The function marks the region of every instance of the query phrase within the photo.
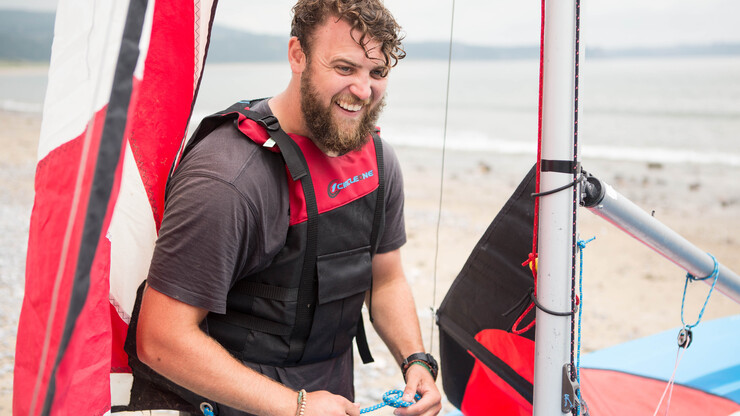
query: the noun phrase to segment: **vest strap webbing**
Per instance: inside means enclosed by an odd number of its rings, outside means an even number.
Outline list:
[[[360,357],[361,357],[363,364],[366,364],[374,362],[369,346],[366,333],[364,326],[364,321],[361,313],[358,322],[356,338],[355,339]]]
[[[293,301],[297,298],[298,292],[298,288],[288,288],[255,282],[247,281],[234,286],[231,290],[243,295],[285,302],[289,302]]]
[[[291,334],[291,330],[290,326],[284,325],[268,320],[251,315],[242,313],[237,311],[229,311],[230,318],[238,318],[240,327],[252,330],[275,335],[284,336]],[[231,323],[230,319],[226,319],[226,315],[216,314],[209,314],[209,320]]]
[[[298,145],[280,128],[279,123],[276,117],[272,115],[264,116],[256,112],[250,110],[246,110],[241,112],[252,120],[263,126],[268,132],[271,138],[278,144],[279,148],[294,181],[300,180],[310,173],[303,154]],[[305,189],[305,184],[302,180],[302,185]]]
[[[376,254],[384,226],[385,218],[385,176],[382,141],[375,130],[372,134],[374,143],[377,163],[379,183],[371,236],[372,256]],[[374,362],[367,339],[362,314],[360,314],[357,330],[356,341],[359,353],[364,364]],[[371,279],[368,302],[368,313],[370,322],[373,323],[372,308],[373,284]]]
[[[300,180],[306,202],[307,218],[307,240],[304,259],[298,293],[295,324],[291,333],[289,344],[288,363],[297,363],[302,358],[310,332],[317,300],[317,289],[314,279],[316,271],[316,262],[318,239],[318,207],[314,187],[305,157],[297,144],[280,127],[277,119],[273,116],[266,116],[250,110],[239,110],[242,114],[265,127],[271,138],[278,146],[293,180]]]
[[[375,130],[372,134],[375,148],[378,172],[378,192],[372,230],[371,235],[372,255],[376,254],[384,226],[385,218],[385,176],[382,141]],[[370,314],[370,319],[372,323],[372,314]]]
[[[203,119],[195,131],[192,135],[180,157],[181,158],[202,139],[212,132],[226,121],[235,118],[238,120],[238,113],[244,111],[244,107],[249,103],[245,102],[238,102],[224,110],[216,113]]]

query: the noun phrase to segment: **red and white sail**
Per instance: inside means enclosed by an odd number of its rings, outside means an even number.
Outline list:
[[[55,33],[42,124],[35,184],[35,202],[31,218],[24,298],[17,337],[13,406],[15,415],[101,415],[111,410],[111,380],[116,386],[113,404],[126,404],[127,358],[122,348],[137,288],[145,278],[162,214],[165,182],[183,141],[204,65],[215,1],[132,0],[104,1],[60,0],[56,14]]]

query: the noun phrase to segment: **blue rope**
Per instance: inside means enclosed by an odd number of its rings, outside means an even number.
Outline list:
[[[698,325],[702,318],[706,307],[719,276],[719,264],[715,257],[711,254],[707,253],[712,259],[714,263],[713,273],[703,278],[698,278],[688,273],[687,274],[682,298],[681,313],[681,321],[685,329],[690,329]],[[708,279],[713,277],[713,282],[695,323],[690,325],[687,325],[684,320],[684,308],[687,289],[689,281],[699,281]]]
[[[588,243],[589,243],[597,237],[593,237],[587,240],[578,240],[577,245],[579,249],[580,260],[579,271],[579,294],[580,304],[578,310],[578,328],[576,370],[576,379],[579,385],[577,395],[579,406],[582,401],[580,385],[580,366],[581,344],[581,336],[582,332],[581,328],[583,305],[583,251]],[[577,409],[577,414],[580,414],[580,409]]]
[[[204,416],[215,416],[211,406],[210,404],[203,402],[200,407],[202,412]]]
[[[360,412],[361,414],[366,413],[377,410],[385,406],[388,406],[396,408],[401,407],[407,407],[415,403],[413,402],[408,402],[400,399],[404,393],[400,390],[390,390],[383,395],[383,403],[378,404],[373,406],[361,409]],[[417,401],[422,397],[418,394],[416,394],[414,399]]]

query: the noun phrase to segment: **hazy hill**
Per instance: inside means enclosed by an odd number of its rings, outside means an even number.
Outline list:
[[[49,61],[53,35],[54,13],[46,12],[35,12],[0,9],[0,61],[40,62]],[[240,62],[285,60],[287,53],[287,36],[278,36],[260,35],[222,26],[214,26],[211,37],[208,62]],[[740,55],[740,44],[717,44],[711,45],[678,46],[663,48],[651,48],[608,50],[602,49],[588,49],[585,55],[589,58],[604,58],[633,56],[648,57],[694,56],[701,55]],[[453,43],[452,56],[454,60],[536,59],[539,55],[539,45],[519,47],[486,47],[457,43]],[[445,42],[427,42],[405,44],[409,59],[448,60],[449,44]]]
[[[4,9],[0,9],[0,61],[42,62],[50,59],[55,14],[48,12],[34,12]],[[212,32],[209,55],[209,61],[214,62],[259,61],[268,61],[282,59],[287,55],[287,38],[273,36],[257,35],[225,27],[215,26]]]
[[[283,60],[287,59],[287,45],[289,37],[286,35],[285,37],[254,34],[226,27],[214,25],[211,35],[207,62],[227,62],[272,61]]]
[[[50,57],[54,23],[54,13],[45,13],[9,10],[0,10],[0,60],[13,61],[48,61]]]

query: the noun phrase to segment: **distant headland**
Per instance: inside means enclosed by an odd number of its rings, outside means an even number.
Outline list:
[[[49,61],[54,29],[54,12],[37,12],[3,9],[0,13],[0,62],[13,63],[40,63]],[[208,62],[259,62],[284,60],[287,54],[287,36],[262,35],[223,26],[214,25],[211,36]],[[740,43],[728,43],[724,44],[684,45],[662,47],[649,47],[616,49],[586,48],[586,59],[600,59],[630,57],[652,57],[657,58],[687,56],[714,56],[733,55],[740,56]],[[509,47],[483,46],[452,42],[452,60],[487,60],[536,59],[539,55],[539,45]],[[449,60],[450,46],[448,42],[434,41],[417,43],[408,42],[404,45],[408,59],[431,60]]]

